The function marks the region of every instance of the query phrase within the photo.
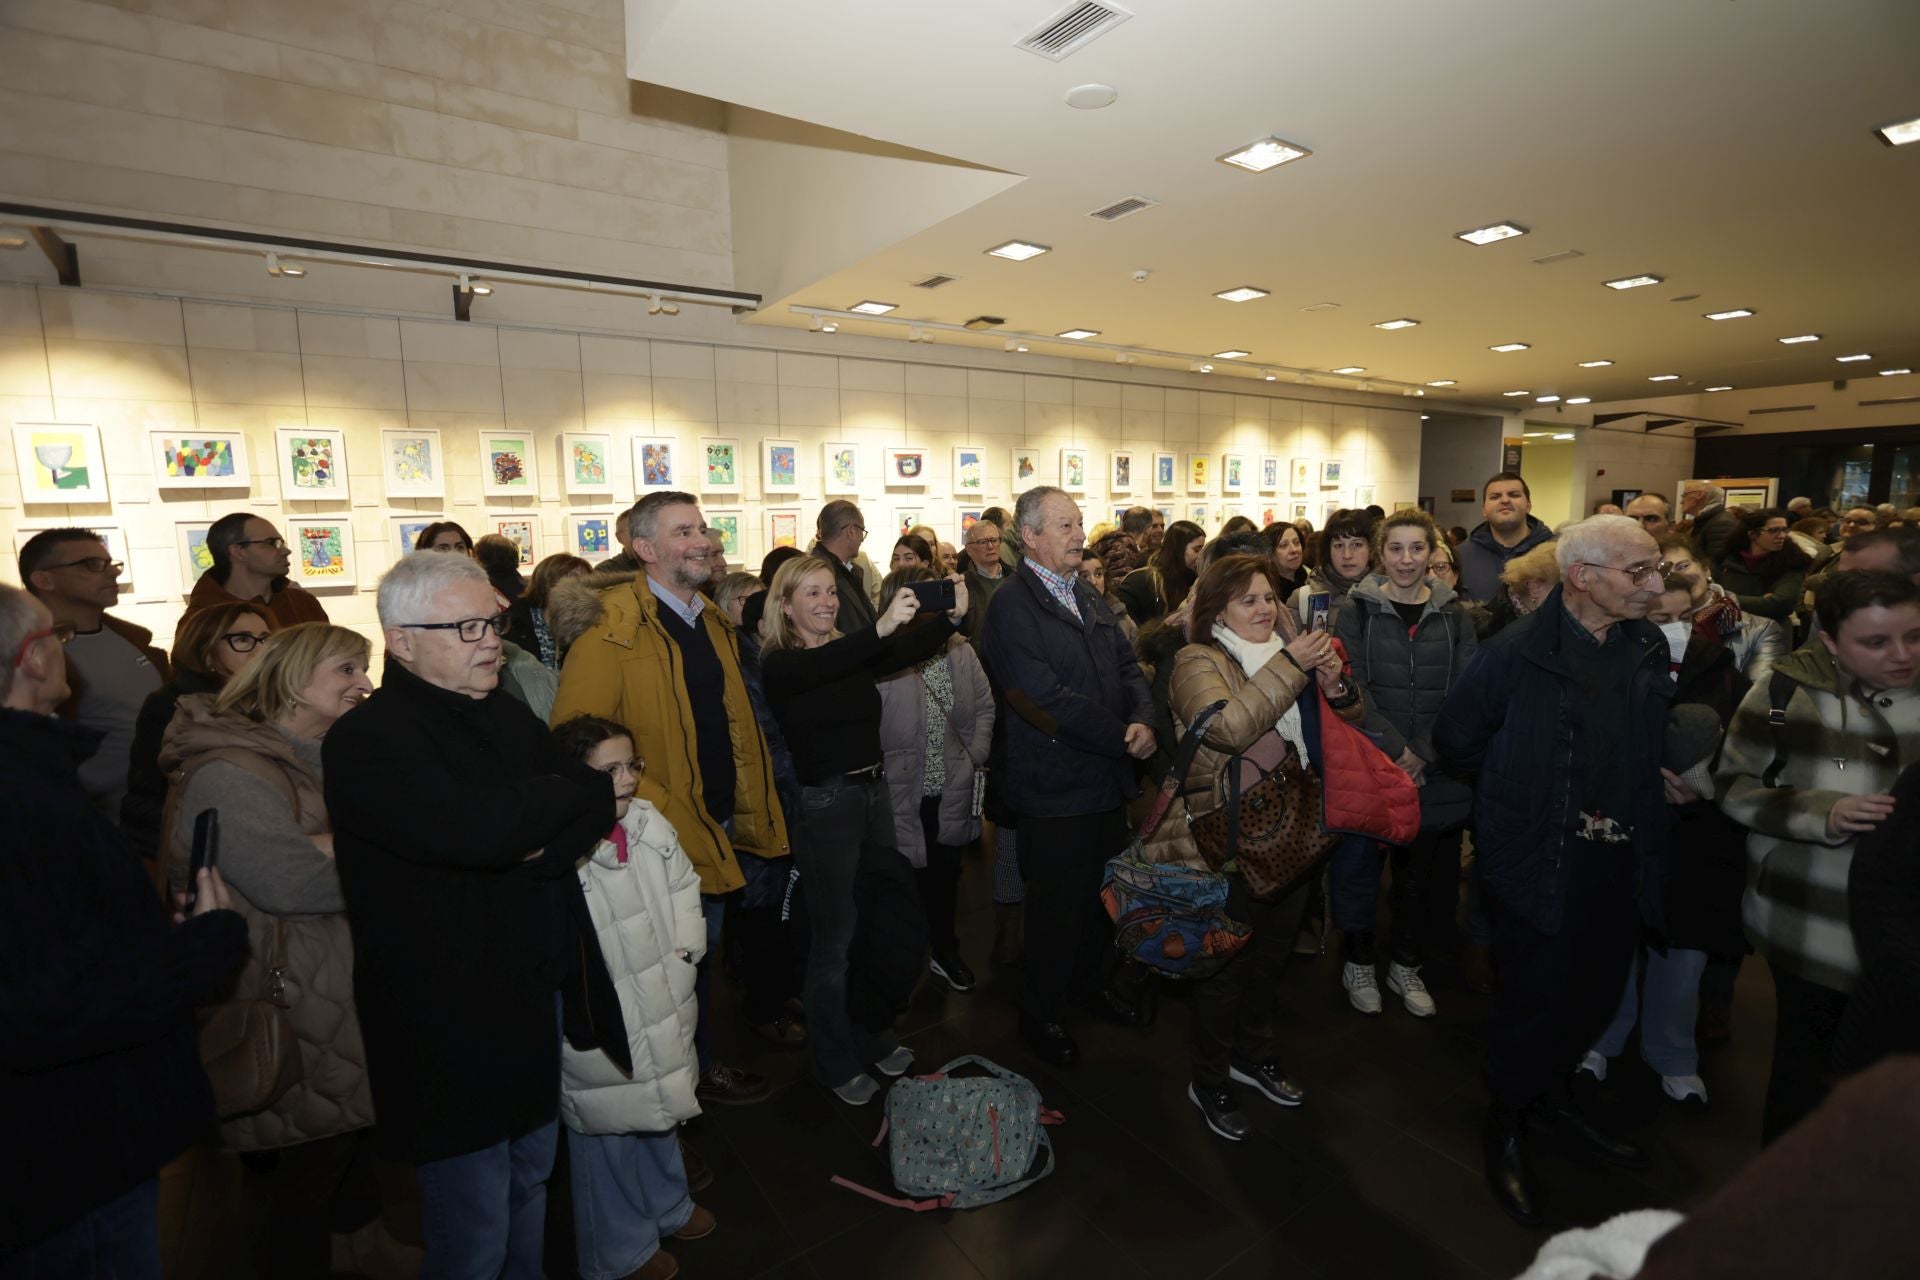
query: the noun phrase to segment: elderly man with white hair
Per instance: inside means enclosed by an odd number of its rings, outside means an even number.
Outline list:
[[[561,753],[538,718],[497,686],[505,620],[483,569],[465,556],[403,557],[379,582],[377,603],[388,655],[381,689],[336,722],[322,745],[326,796],[355,951],[354,985],[383,1150],[416,1166],[424,1197],[425,1275],[535,1277],[541,1273],[545,1190],[556,1154],[563,986],[566,1038],[579,1049],[597,1046],[630,1071],[626,1032],[573,867],[615,823],[612,782]]]
[[[1562,528],[1556,548],[1563,581],[1537,609],[1481,646],[1443,708],[1432,738],[1446,766],[1478,772],[1476,850],[1492,921],[1499,988],[1488,1045],[1488,1075],[1493,1094],[1485,1135],[1486,1175],[1495,1197],[1510,1215],[1529,1226],[1543,1221],[1541,1193],[1528,1160],[1524,1138],[1534,1117],[1548,1117],[1612,1162],[1633,1165],[1645,1159],[1638,1147],[1598,1130],[1575,1110],[1566,1088],[1571,1073],[1608,1024],[1618,1004],[1643,927],[1662,927],[1668,798],[1679,798],[1677,778],[1661,769],[1666,710],[1672,687],[1665,639],[1645,615],[1662,590],[1664,568],[1655,541],[1631,518],[1607,514]]]

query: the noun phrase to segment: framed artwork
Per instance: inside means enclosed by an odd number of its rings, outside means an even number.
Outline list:
[[[1322,500],[1322,523],[1332,519],[1337,513],[1346,508],[1346,504],[1336,496]]]
[[[959,510],[959,527],[963,543],[966,535],[975,524],[979,523],[983,513],[983,509],[976,508]]]
[[[1211,482],[1213,466],[1212,455],[1205,453],[1187,453],[1187,487],[1189,492],[1207,493]]]
[[[97,426],[90,423],[18,422],[12,427],[22,502],[29,505],[42,504],[106,503],[109,499],[106,467]]]
[[[1263,529],[1278,522],[1280,518],[1280,509],[1272,504],[1262,508],[1260,523]]]
[[[1436,502],[1433,496],[1418,497],[1417,503],[1418,509],[1431,516],[1436,514]],[[1395,510],[1402,509],[1401,504],[1396,502]]]
[[[1019,447],[1012,450],[1010,462],[1011,494],[1015,498],[1028,489],[1044,483],[1041,476],[1040,452],[1037,448]]]
[[[538,557],[538,520],[528,513],[496,513],[489,516],[489,522],[486,532],[505,537],[514,542],[519,550],[519,563],[521,567],[530,567],[535,564]]]
[[[1085,448],[1068,446],[1061,449],[1059,457],[1060,477],[1060,487],[1069,494],[1082,495],[1086,494],[1089,464],[1089,452]]]
[[[562,464],[563,490],[568,493],[613,493],[610,462],[613,445],[611,434],[565,432],[560,438],[560,453]]]
[[[1393,510],[1396,512],[1407,510],[1415,509],[1416,504],[1411,502],[1403,501],[1396,501]],[[1433,514],[1430,510],[1427,514]],[[1422,511],[1426,508],[1420,508]]]
[[[1291,491],[1295,496],[1310,493],[1314,487],[1313,482],[1313,460],[1306,458],[1293,458],[1290,465]]]
[[[783,547],[799,547],[799,525],[801,513],[798,508],[769,508],[764,510],[766,545],[768,551]]]
[[[389,517],[390,536],[396,560],[414,552],[420,534],[430,525],[444,519],[441,515],[406,514]]]
[[[791,440],[764,440],[762,444],[762,495],[798,495],[800,487],[798,469],[799,443]]]
[[[702,467],[700,492],[737,494],[741,492],[741,479],[739,461],[739,440],[731,438],[702,438],[700,442]]]
[[[1131,493],[1133,488],[1133,469],[1134,457],[1132,451],[1115,451],[1110,454],[1110,467],[1109,490],[1111,494],[1124,494]]]
[[[1328,459],[1322,461],[1320,468],[1320,486],[1324,488],[1336,486],[1342,483],[1342,474],[1343,468],[1342,461],[1337,459]]]
[[[1274,455],[1262,455],[1259,460],[1258,490],[1262,493],[1273,494],[1280,492],[1281,459]]]
[[[1191,504],[1188,509],[1187,519],[1204,529],[1208,528],[1209,510],[1207,504]]]
[[[308,589],[351,588],[355,582],[354,548],[351,521],[344,518],[290,520],[285,531],[293,554],[289,577]]]
[[[1291,522],[1311,521],[1310,504],[1303,501],[1296,501],[1291,504]]]
[[[703,512],[708,531],[721,537],[722,551],[730,561],[737,563],[743,554],[742,527],[742,512],[738,509],[729,508],[725,509],[708,509]]]
[[[823,493],[829,495],[858,495],[862,456],[862,446],[852,442],[828,442],[823,447]]]
[[[632,440],[633,468],[636,489],[640,491],[679,488],[679,478],[676,466],[677,442],[669,438],[651,438],[637,437]]]
[[[1111,516],[1112,522],[1117,526],[1123,521],[1125,514],[1130,508],[1127,504],[1116,504],[1111,507]]]
[[[897,526],[896,538],[904,536],[916,526],[925,523],[922,517],[922,510],[916,506],[912,508],[897,508],[895,513]]]
[[[183,596],[190,595],[201,576],[214,566],[212,556],[205,543],[211,521],[181,521],[176,523],[176,543],[179,559],[181,590]]]
[[[1163,523],[1170,523],[1176,518],[1174,512],[1174,506],[1170,505],[1158,505],[1154,509],[1162,518]]]
[[[74,518],[70,519],[43,520],[22,524],[14,530],[14,554],[34,535],[46,529],[76,527],[82,527],[96,534],[105,545],[110,558],[123,566],[117,583],[118,589],[123,592],[134,587],[134,565],[130,555],[125,533],[115,520],[97,521]]]
[[[157,431],[149,433],[150,456],[156,487],[162,489],[246,489],[250,487],[245,435],[239,431],[200,431],[189,434]]]
[[[1153,473],[1152,480],[1153,493],[1172,493],[1176,486],[1176,458],[1173,452],[1155,452],[1152,456]]]
[[[1375,485],[1357,486],[1354,491],[1353,505],[1358,508],[1363,508],[1373,505],[1375,501]]]
[[[538,496],[538,489],[535,453],[537,442],[530,433],[507,431],[483,431],[478,434],[481,472],[481,492],[492,497]]]
[[[386,497],[444,497],[445,479],[445,460],[439,431],[434,429],[386,429],[381,432],[383,486]]]
[[[953,492],[956,497],[978,497],[985,493],[985,455],[982,447],[971,445],[961,445],[954,448],[953,467]]]
[[[595,563],[615,555],[614,538],[615,515],[611,513],[587,513],[569,512],[565,518],[566,545],[565,551]]]
[[[1222,494],[1227,495],[1238,495],[1248,491],[1248,461],[1245,455],[1235,454],[1223,454],[1221,460],[1221,472]]]
[[[926,448],[919,446],[901,446],[884,448],[884,483],[889,486],[926,486],[929,482],[929,454]]]
[[[344,431],[303,427],[276,428],[276,449],[283,501],[345,501],[349,494]],[[298,568],[297,554],[294,567]]]

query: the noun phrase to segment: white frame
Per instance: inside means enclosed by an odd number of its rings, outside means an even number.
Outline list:
[[[1343,475],[1344,463],[1343,459],[1322,459],[1320,466],[1320,488],[1338,487],[1343,483]]]
[[[1220,458],[1220,469],[1221,493],[1226,496],[1240,496],[1252,491],[1247,483],[1249,456],[1241,453],[1223,453]]]
[[[613,438],[610,432],[563,432],[559,437],[558,456],[561,473],[561,491],[566,494],[615,494],[616,488],[612,473]],[[603,474],[599,483],[576,482],[573,453],[577,441],[599,446]]]
[[[608,509],[607,511],[595,511],[568,512],[564,517],[565,545],[562,549],[565,553],[576,555],[595,563],[617,555],[615,524],[617,513]],[[590,554],[579,547],[578,530],[581,524],[587,521],[606,521],[607,548],[605,554]]]
[[[19,524],[14,531],[14,552],[17,557],[20,548],[36,534],[51,529],[80,527],[98,534],[107,548],[110,558],[123,565],[123,572],[117,583],[118,590],[127,591],[134,589],[134,562],[131,556],[125,533],[117,519],[92,520],[77,517],[69,518],[40,519]]]
[[[827,496],[859,495],[864,458],[864,446],[856,441],[828,441],[822,445],[822,492]],[[837,478],[835,471],[835,454],[843,450],[848,451],[850,455],[851,478],[846,479]]]
[[[987,452],[984,446],[969,444],[955,445],[953,449],[952,494],[957,499],[970,499],[983,497],[987,491]],[[963,459],[971,458],[977,472],[977,483],[969,484],[964,481],[965,467]]]
[[[521,567],[530,569],[540,558],[540,523],[538,510],[529,509],[524,511],[498,511],[487,514],[488,526],[485,532],[508,536],[501,526],[509,522],[526,525],[528,537],[524,542],[515,539],[521,550]]]
[[[903,445],[883,447],[883,482],[885,487],[899,487],[927,489],[931,483],[931,450],[922,445]],[[916,476],[903,476],[899,468],[900,460],[916,456],[920,461],[920,473]]]
[[[1257,479],[1259,493],[1277,495],[1283,492],[1282,481],[1284,475],[1283,460],[1279,455],[1260,455],[1258,461],[1259,471]]]
[[[181,581],[181,593],[183,597],[190,596],[200,577],[211,565],[211,558],[205,569],[196,563],[190,551],[190,534],[196,532],[204,535],[210,528],[212,521],[204,520],[181,520],[175,522],[175,549]]]
[[[1113,450],[1109,457],[1109,494],[1131,494],[1134,490],[1134,478],[1135,456],[1133,450]],[[1121,468],[1124,461],[1126,474],[1122,474]]]
[[[1083,497],[1088,491],[1088,473],[1090,469],[1091,451],[1082,446],[1063,446],[1059,452],[1059,487],[1067,494]],[[1071,483],[1072,463],[1078,459],[1080,479],[1078,484]]]
[[[446,453],[439,429],[385,428],[380,433],[380,459],[384,494],[388,499],[407,498],[444,498],[446,478]],[[394,464],[394,447],[402,441],[415,439],[429,442],[431,449],[431,477],[423,480],[404,480],[395,475]]]
[[[107,466],[98,425],[90,422],[70,423],[40,420],[14,422],[12,430],[22,504],[51,506],[106,503],[110,501]],[[68,490],[40,490],[30,486],[30,480],[36,480],[38,470],[48,470],[52,480],[54,469],[39,461],[29,443],[30,434],[37,430],[71,433],[81,437],[81,445],[89,460],[89,482],[84,488]]]
[[[1294,496],[1311,496],[1315,489],[1314,480],[1313,459],[1308,457],[1295,457],[1290,460],[1289,471],[1290,494]]]
[[[763,554],[767,554],[781,545],[776,539],[774,523],[778,517],[790,517],[794,520],[793,541],[789,545],[805,550],[801,545],[802,533],[800,523],[803,517],[802,509],[794,506],[769,506],[762,509],[763,532],[765,547]]]
[[[702,494],[718,494],[737,495],[742,492],[742,474],[741,443],[739,438],[717,437],[703,437],[699,439],[697,459],[700,483],[698,492]],[[714,482],[711,477],[709,452],[720,446],[730,447],[732,474],[731,479]]]
[[[1010,452],[1010,495],[1016,500],[1026,489],[1049,483],[1040,473],[1041,450],[1036,447],[1013,447]],[[1020,467],[1023,457],[1027,460],[1033,473],[1024,484],[1020,475]]]
[[[639,494],[652,490],[674,490],[680,488],[683,444],[676,438],[661,436],[637,436],[632,439],[631,444],[634,489]],[[646,449],[665,445],[667,452],[667,474],[662,480],[651,481],[647,478],[646,463]]]
[[[801,491],[801,443],[792,439],[763,439],[760,446],[761,484],[763,497],[797,497]],[[776,484],[774,478],[774,449],[786,449],[791,451],[792,463],[790,481],[783,484]]]
[[[147,433],[147,460],[151,466],[156,490],[251,489],[251,478],[245,431],[238,430],[162,431],[154,430]],[[206,441],[222,440],[228,444],[235,469],[234,475],[213,479],[204,479],[198,475],[182,477],[166,475],[162,444],[169,440]]]
[[[1192,523],[1199,525],[1203,530],[1207,530],[1211,521],[1211,502],[1187,503],[1187,514],[1185,518]]]
[[[718,532],[716,520],[731,518],[733,522],[735,546],[723,549],[723,553],[728,557],[730,565],[737,566],[746,558],[746,538],[748,532],[744,508],[735,506],[702,508],[702,516],[709,531]]]
[[[483,430],[475,433],[479,452],[480,484],[482,496],[507,498],[522,497],[540,498],[540,490],[537,455],[539,438],[535,432],[502,428],[498,430]],[[499,482],[494,479],[491,461],[491,443],[513,441],[518,442],[525,477],[521,481]]]
[[[389,531],[388,536],[389,547],[394,551],[396,560],[414,552],[414,540],[419,531],[429,524],[443,521],[447,518],[441,514],[408,513],[388,516]]]
[[[1150,488],[1153,495],[1173,494],[1178,491],[1179,469],[1179,459],[1174,451],[1155,451],[1152,455],[1152,474],[1150,478]],[[1165,484],[1161,483],[1163,472],[1166,477]]]
[[[1322,501],[1322,518],[1319,527],[1324,528],[1326,523],[1340,510],[1347,509],[1347,505],[1336,496]]]
[[[1353,492],[1353,507],[1362,508],[1375,504],[1377,485],[1356,486]]]
[[[287,518],[284,532],[293,555],[289,576],[295,582],[309,590],[348,590],[356,587],[357,559],[354,543],[352,518],[342,515],[303,519],[293,516]],[[340,531],[342,575],[334,576],[311,573],[305,568],[302,546],[301,528],[330,525]]]
[[[897,527],[896,539],[906,536],[912,528],[926,525],[924,507],[916,505],[908,507],[897,507],[892,510]],[[891,557],[891,543],[889,549],[889,560]]]
[[[1207,473],[1212,470],[1214,457],[1211,452],[1191,451],[1184,455],[1186,482],[1185,491],[1190,494],[1211,495],[1212,491]],[[1200,472],[1196,482],[1196,463]]]
[[[281,426],[275,429],[275,453],[281,488],[281,502],[344,502],[350,499],[349,473],[345,431],[338,429]],[[336,472],[333,483],[319,490],[298,486],[289,449],[291,440],[307,440],[324,439],[329,442]]]

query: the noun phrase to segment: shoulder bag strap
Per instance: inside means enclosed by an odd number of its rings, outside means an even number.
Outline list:
[[[1786,708],[1791,699],[1796,682],[1790,675],[1777,671],[1772,674],[1769,685],[1769,701],[1768,722],[1774,749],[1773,758],[1762,774],[1762,785],[1770,789],[1780,786],[1778,778],[1788,759],[1786,728],[1787,723]]]
[[[920,680],[946,724],[948,731],[952,733],[975,770],[983,768],[983,762],[975,758],[964,736],[961,735],[951,716],[953,708],[951,703],[943,702],[934,687],[926,682],[923,674]],[[944,653],[938,660],[945,662],[947,658]]]
[[[1157,828],[1174,796],[1184,781],[1202,743],[1205,727],[1227,706],[1227,700],[1223,699],[1206,707],[1196,716],[1174,751],[1169,768],[1160,781],[1158,794],[1140,826],[1138,833],[1142,840],[1149,839]]]

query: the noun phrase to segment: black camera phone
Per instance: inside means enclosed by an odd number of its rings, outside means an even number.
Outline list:
[[[197,902],[198,874],[201,869],[217,867],[219,835],[218,811],[212,807],[200,812],[196,818],[186,886],[185,913],[191,915]]]
[[[957,602],[954,582],[946,577],[938,580],[912,582],[904,585],[918,597],[921,611],[950,613],[956,608]]]

